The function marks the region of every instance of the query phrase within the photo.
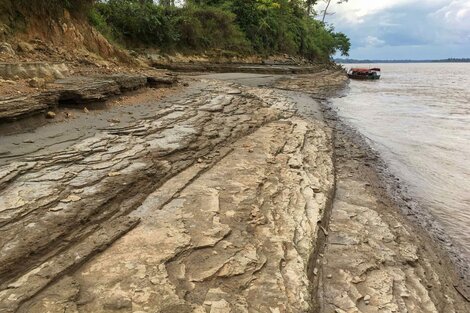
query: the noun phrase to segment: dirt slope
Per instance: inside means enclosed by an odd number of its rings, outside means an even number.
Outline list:
[[[9,0],[0,0],[0,40],[11,46],[13,53],[6,51],[0,52],[0,61],[9,62],[45,61],[66,62],[96,62],[100,61],[129,63],[133,60],[125,51],[114,46],[88,23],[87,15],[78,11],[73,14],[64,9],[53,9],[53,3],[43,11],[35,10],[33,5],[23,4]]]

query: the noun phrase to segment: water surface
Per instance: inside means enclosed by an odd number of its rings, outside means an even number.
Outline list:
[[[461,246],[467,259],[470,260],[470,63],[462,64],[373,64],[382,68],[382,79],[378,81],[351,81],[347,96],[333,100],[333,105],[344,119],[354,126],[369,139],[373,147],[379,152],[394,174],[407,184],[411,193],[420,204],[437,218],[455,243]],[[347,69],[355,65],[346,65]]]

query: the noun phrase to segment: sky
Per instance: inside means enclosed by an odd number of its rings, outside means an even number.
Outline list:
[[[470,58],[470,0],[351,0],[347,3],[337,4],[337,0],[333,0],[330,9],[333,14],[327,16],[326,22],[333,25],[337,31],[343,32],[350,37],[352,44],[349,58],[360,59],[439,59],[455,57],[459,58],[463,57]],[[321,11],[323,4],[317,6],[317,12]]]

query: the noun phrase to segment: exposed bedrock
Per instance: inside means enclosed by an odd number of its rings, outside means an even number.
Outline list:
[[[63,106],[78,105],[86,105],[91,106],[102,103],[114,97],[122,94],[126,92],[137,90],[148,86],[152,88],[169,87],[174,86],[177,82],[176,76],[152,76],[121,74],[114,74],[112,75],[84,77],[70,77],[58,79],[48,86],[51,88],[33,94],[17,96],[0,97],[0,121],[7,120],[15,120],[43,112],[48,109],[52,109]]]
[[[338,122],[333,124],[335,128],[335,145],[336,191],[331,214],[329,234],[324,255],[320,260],[322,280],[319,299],[321,299],[323,313],[373,313],[377,312],[390,313],[394,312],[447,313],[459,313],[470,312],[470,304],[461,291],[453,269],[445,255],[420,228],[400,214],[400,208],[395,200],[389,195],[375,166],[378,161],[375,155],[351,129]]]
[[[172,107],[157,112],[153,118],[142,120],[130,127],[109,129],[83,141],[62,152],[28,158],[0,168],[0,226],[2,232],[0,262],[0,312],[97,312],[128,311],[175,312],[215,310],[294,312],[308,311],[311,303],[310,282],[307,276],[307,267],[327,201],[333,189],[332,153],[330,135],[320,122],[308,122],[294,116],[293,102],[271,89],[244,88],[224,83],[207,81],[205,88],[186,100],[178,100]],[[129,230],[128,234],[98,256],[91,258]]]
[[[149,105],[141,118],[97,128],[97,134],[78,137],[64,149],[46,147],[33,154],[27,153],[0,169],[0,313],[43,313],[127,312],[138,313],[236,313],[240,312],[283,313],[312,312],[332,313],[421,312],[468,312],[468,305],[452,285],[451,270],[442,261],[430,241],[401,216],[393,200],[385,191],[372,163],[375,156],[367,153],[327,114],[325,123],[320,105],[310,96],[319,97],[328,83],[337,86],[344,82],[344,74],[329,72],[319,77],[286,77],[274,83],[272,87],[256,88],[214,80],[200,80],[180,94]],[[136,105],[125,110],[145,107]]]
[[[54,79],[64,78],[65,76],[69,74],[69,70],[68,66],[64,63],[31,62],[33,63],[0,63],[0,78],[7,79],[23,78],[25,79],[34,77]]]

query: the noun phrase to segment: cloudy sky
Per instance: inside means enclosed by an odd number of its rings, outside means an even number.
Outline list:
[[[337,30],[345,33],[351,38],[352,46],[350,57],[358,59],[436,59],[452,57],[470,57],[470,0],[351,0],[344,4],[338,4],[333,0],[331,11],[336,13],[327,17],[327,22],[333,24]],[[321,11],[321,5],[316,9]]]

